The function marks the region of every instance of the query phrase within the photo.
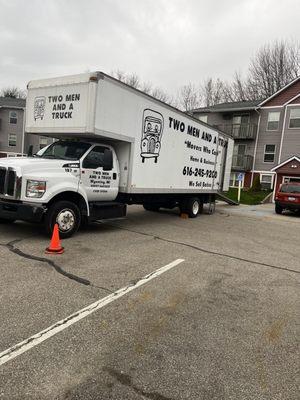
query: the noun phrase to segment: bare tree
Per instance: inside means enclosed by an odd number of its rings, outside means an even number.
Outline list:
[[[126,80],[126,73],[118,69],[119,70],[115,70],[111,71],[111,76],[112,76],[118,80],[122,82],[125,82]]]
[[[251,100],[252,93],[249,87],[249,85],[247,81],[245,81],[241,75],[241,73],[236,71],[234,74],[233,79],[230,86],[230,91],[231,101],[242,101]]]
[[[232,82],[222,81],[219,78],[219,80],[221,83],[221,98],[222,102],[231,102],[236,100],[234,95],[232,86]]]
[[[5,97],[21,99],[25,99],[26,97],[26,93],[17,87],[7,87],[1,90],[1,96]]]
[[[284,41],[276,41],[274,44],[261,47],[251,61],[249,68],[248,82],[247,82],[250,98],[267,98],[298,76],[300,72],[300,50],[299,43],[296,43]]]
[[[137,74],[135,73],[126,73],[120,70],[116,70],[111,72],[111,75],[120,81],[126,84],[135,88],[139,88],[140,86],[140,80]]]
[[[276,41],[272,44],[266,45],[260,48],[250,62],[248,73],[245,80],[239,72],[235,72],[232,81],[228,82],[217,79],[208,78],[201,86],[201,89],[204,105],[208,106],[222,102],[233,101],[257,100],[267,98],[291,81],[300,75],[300,50],[299,43],[283,41]]]
[[[203,97],[203,102],[205,106],[209,106],[220,103],[225,101],[229,101],[229,92],[228,94],[229,87],[221,80],[219,78],[215,80],[213,78],[209,78],[202,84],[201,89]]]
[[[152,88],[152,84],[149,82],[143,82],[141,85],[140,90],[147,94],[151,94]]]
[[[184,111],[190,111],[198,107],[200,107],[201,103],[201,95],[199,89],[198,91],[196,87],[193,83],[189,83],[186,85],[182,86],[179,90],[178,94],[178,98],[179,108],[183,110]]]
[[[135,73],[131,73],[126,76],[125,83],[132,87],[136,88],[137,90],[140,86],[140,80],[137,74]]]
[[[168,94],[161,89],[162,88],[157,87],[153,89],[151,93],[152,96],[161,101],[168,103],[169,99],[169,98]]]
[[[260,48],[250,62],[248,73],[244,79],[240,72],[235,72],[231,81],[229,82],[219,79],[208,78],[200,85],[200,89],[197,91],[195,84],[190,82],[180,88],[176,97],[169,96],[165,91],[158,87],[153,88],[151,83],[146,83],[141,81],[137,74],[133,73],[129,74],[119,70],[112,72],[112,75],[117,79],[143,91],[162,101],[186,111],[192,110],[202,105],[209,106],[224,102],[254,100],[264,99],[270,96],[295,78],[300,75],[300,50],[299,43],[276,40],[273,44],[268,44]]]

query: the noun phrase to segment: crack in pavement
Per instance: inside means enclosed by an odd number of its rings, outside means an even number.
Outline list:
[[[28,254],[24,252],[15,246],[16,243],[20,243],[23,239],[17,239],[5,244],[0,244],[0,246],[6,247],[9,251],[23,258],[40,262],[48,264],[50,267],[54,268],[55,271],[71,280],[73,280],[79,283],[84,285],[93,287],[104,290],[111,293],[113,292],[110,289],[92,284],[89,280],[78,276],[68,272],[58,265],[53,261],[45,257],[40,257]]]
[[[139,388],[133,384],[131,376],[126,374],[122,371],[120,372],[112,368],[107,367],[103,367],[103,371],[106,372],[120,383],[123,385],[128,387],[134,390],[137,394],[149,399],[154,400],[172,400],[172,398],[164,396],[157,392],[147,392],[142,389]]]
[[[265,267],[276,269],[297,274],[300,274],[300,271],[286,267],[283,267],[253,260],[228,254],[202,248],[198,246],[191,244],[157,236],[153,234],[143,232],[131,229],[118,225],[105,222],[96,222],[100,224],[113,227],[119,229],[146,236],[151,237],[154,239],[162,241],[169,243],[176,244],[186,247],[205,253],[235,260],[240,261],[246,262],[246,263],[259,265]]]

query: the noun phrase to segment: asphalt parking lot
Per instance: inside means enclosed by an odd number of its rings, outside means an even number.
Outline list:
[[[130,206],[127,219],[94,224],[63,243],[66,252],[62,255],[50,256],[43,254],[48,242],[40,227],[19,222],[0,226],[1,320],[0,355],[0,399],[147,399],[155,400],[204,399],[299,399],[299,340],[300,326],[299,319],[300,301],[299,296],[300,264],[299,259],[300,217],[293,214],[276,216],[271,205],[253,210],[219,204],[214,215],[204,214],[195,219],[179,218],[176,211],[148,212],[137,206]]]

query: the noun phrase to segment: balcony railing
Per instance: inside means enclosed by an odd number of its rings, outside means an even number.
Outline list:
[[[233,155],[232,162],[232,169],[235,170],[244,171],[248,171],[252,169],[253,161],[253,156],[249,155]]]
[[[252,140],[256,138],[257,128],[257,124],[247,123],[245,124],[224,124],[218,125],[218,128],[226,133],[230,134],[234,139],[241,139]]]

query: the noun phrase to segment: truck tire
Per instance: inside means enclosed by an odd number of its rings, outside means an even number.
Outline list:
[[[198,214],[202,213],[203,209],[203,204],[198,197],[192,197],[183,201],[183,202],[180,207],[181,214],[182,213],[187,213],[190,218],[194,218],[197,217]]]
[[[79,229],[81,222],[81,215],[80,211],[78,207],[75,203],[68,201],[58,201],[50,206],[46,214],[45,219],[45,227],[47,234],[51,237],[55,223],[59,224],[58,225],[61,239],[71,237]]]
[[[275,213],[278,214],[282,214],[283,209],[280,205],[276,204],[275,207]]]
[[[152,211],[156,212],[160,210],[159,209],[160,207],[158,205],[154,204],[144,203],[143,205],[144,209],[148,211]]]

